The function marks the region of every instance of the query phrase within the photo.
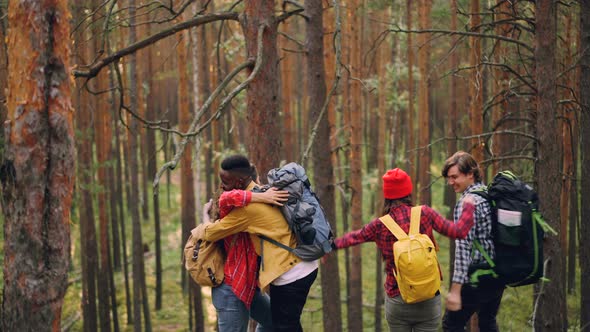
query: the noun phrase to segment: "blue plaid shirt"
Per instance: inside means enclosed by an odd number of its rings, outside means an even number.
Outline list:
[[[483,263],[485,260],[480,252],[474,248],[472,244],[474,239],[477,239],[488,254],[493,259],[495,256],[492,233],[491,212],[491,208],[486,199],[476,194],[472,194],[475,202],[474,225],[469,232],[465,239],[455,239],[456,246],[454,270],[452,281],[454,283],[464,284],[468,283],[468,268],[473,263]],[[486,186],[480,182],[471,185],[464,191],[456,205],[454,211],[454,220],[457,224],[463,209],[463,201],[466,196],[475,190]]]

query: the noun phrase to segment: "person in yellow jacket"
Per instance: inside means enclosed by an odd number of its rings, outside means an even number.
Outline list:
[[[241,232],[250,233],[251,239],[257,252],[261,258],[259,273],[259,285],[262,290],[270,289],[270,295],[273,331],[302,332],[300,317],[311,286],[317,277],[318,269],[317,261],[309,262],[303,261],[290,252],[262,239],[258,235],[263,235],[291,247],[296,247],[296,240],[279,208],[263,203],[251,203],[246,206],[232,210],[227,216],[213,223],[202,224],[198,228],[198,232],[202,232],[204,241],[217,241],[227,236]],[[249,160],[243,155],[234,155],[224,159],[221,164],[220,176],[222,190],[227,191],[234,189],[251,190],[257,185],[252,178],[253,170]]]

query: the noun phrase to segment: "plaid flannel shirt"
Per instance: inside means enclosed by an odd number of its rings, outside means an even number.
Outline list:
[[[389,297],[394,297],[400,294],[396,279],[393,274],[394,265],[393,245],[397,240],[394,236],[381,221],[377,218],[359,230],[350,232],[335,240],[334,242],[337,248],[344,248],[370,241],[375,242],[382,255],[385,265],[386,278],[384,286],[385,290]],[[433,229],[442,234],[452,238],[458,238],[465,237],[473,225],[473,217],[474,205],[467,204],[461,217],[458,223],[447,220],[437,212],[427,205],[422,206],[420,224],[420,233],[428,235],[434,242]],[[410,223],[411,206],[407,205],[401,205],[391,209],[389,213],[392,217],[406,233],[409,231]]]
[[[224,282],[231,286],[233,292],[246,306],[249,310],[257,287],[258,256],[256,253],[249,234],[242,232],[224,238],[224,245],[227,255],[226,262],[224,266]],[[252,195],[252,191],[236,190],[223,192],[219,199],[220,218],[225,217],[235,207],[242,207],[250,203]]]
[[[462,284],[468,283],[468,269],[471,264],[483,263],[485,260],[480,252],[473,247],[474,238],[478,240],[484,249],[492,259],[495,257],[492,234],[491,212],[491,208],[486,199],[476,194],[472,194],[475,201],[474,226],[469,232],[465,239],[459,239],[455,240],[456,247],[455,256],[455,261],[452,282]],[[484,184],[480,182],[471,185],[464,191],[456,205],[454,211],[454,221],[458,222],[464,208],[463,200],[469,194],[478,189],[485,188]]]

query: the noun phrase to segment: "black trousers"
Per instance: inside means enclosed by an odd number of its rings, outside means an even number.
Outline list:
[[[318,274],[318,268],[306,277],[285,285],[277,286],[271,284],[270,289],[272,321],[273,323],[273,331],[278,332],[284,331],[287,332],[298,332],[302,331],[302,327],[300,321],[301,314],[307,298],[310,289]]]
[[[465,326],[473,314],[476,312],[478,313],[478,323],[480,332],[494,332],[498,331],[496,319],[505,286],[501,285],[493,285],[485,287],[481,287],[475,288],[468,285],[463,285],[461,292],[462,309],[458,311],[452,311],[446,310],[443,320],[443,331],[448,332],[461,332],[465,331]]]

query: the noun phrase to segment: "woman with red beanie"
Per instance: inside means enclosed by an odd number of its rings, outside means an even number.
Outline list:
[[[394,273],[395,268],[393,246],[397,239],[380,220],[376,218],[360,230],[352,231],[338,238],[334,242],[335,247],[339,249],[356,245],[366,242],[375,242],[380,251],[385,262],[386,281],[384,285],[386,294],[385,307],[385,315],[391,331],[437,331],[441,318],[441,303],[439,291],[433,298],[417,303],[405,303],[401,296]],[[413,205],[412,200],[412,182],[408,174],[399,168],[395,168],[386,172],[383,176],[383,185],[384,207],[382,215],[389,214],[405,233],[408,233],[410,225],[410,212]],[[434,243],[433,229],[442,234],[451,238],[465,238],[473,225],[473,214],[474,210],[473,199],[469,198],[464,201],[464,205],[461,217],[457,223],[447,220],[429,206],[423,205],[421,209],[420,226],[420,234],[426,234]]]

